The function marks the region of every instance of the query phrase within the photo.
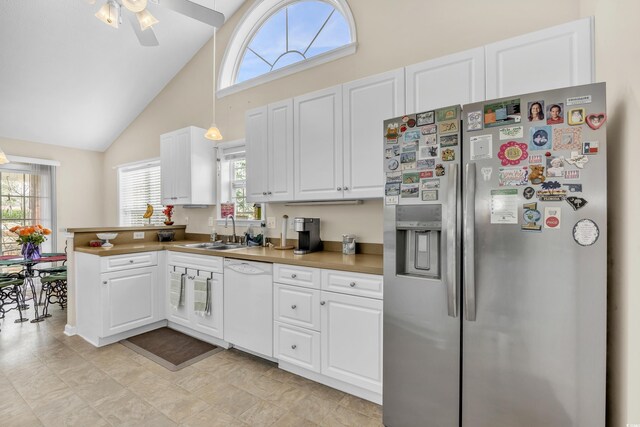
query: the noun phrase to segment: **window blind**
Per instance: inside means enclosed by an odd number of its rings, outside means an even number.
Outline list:
[[[119,191],[119,222],[121,226],[139,226],[149,223],[148,219],[143,218],[147,207],[147,203],[151,204],[154,208],[154,212],[151,218],[151,224],[162,224],[164,217],[162,213],[161,194],[161,178],[159,161],[154,161],[131,165],[123,166],[118,169]]]

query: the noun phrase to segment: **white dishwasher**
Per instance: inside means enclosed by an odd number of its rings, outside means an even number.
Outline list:
[[[251,262],[240,260],[224,259],[224,340],[241,349],[247,350],[264,356],[273,357],[273,295],[272,272],[273,267],[271,263]]]

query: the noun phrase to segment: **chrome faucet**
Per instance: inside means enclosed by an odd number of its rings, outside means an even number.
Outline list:
[[[227,228],[228,224],[228,220],[230,217],[232,221],[233,229],[232,239],[231,243],[237,243],[236,229],[235,226],[235,220],[234,216],[230,214],[226,217],[225,218],[225,228]]]

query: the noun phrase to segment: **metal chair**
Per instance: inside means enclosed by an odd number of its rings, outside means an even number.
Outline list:
[[[42,285],[40,295],[40,301],[44,303],[44,309],[43,307],[42,317],[52,317],[48,312],[48,308],[50,304],[58,304],[61,309],[65,309],[67,302],[67,276],[65,271],[64,273],[48,275],[40,279]]]
[[[4,319],[6,312],[17,309],[19,313],[19,318],[15,322],[17,323],[26,321],[29,319],[22,316],[22,310],[25,304],[24,295],[22,291],[23,279],[21,278],[14,278],[8,277],[4,274],[1,275],[6,277],[0,277],[0,319]]]

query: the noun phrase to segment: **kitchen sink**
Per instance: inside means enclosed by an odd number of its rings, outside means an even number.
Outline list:
[[[201,249],[218,250],[228,250],[244,248],[246,247],[245,245],[232,243],[211,243],[208,242],[204,243],[198,243],[178,245],[181,247]]]

